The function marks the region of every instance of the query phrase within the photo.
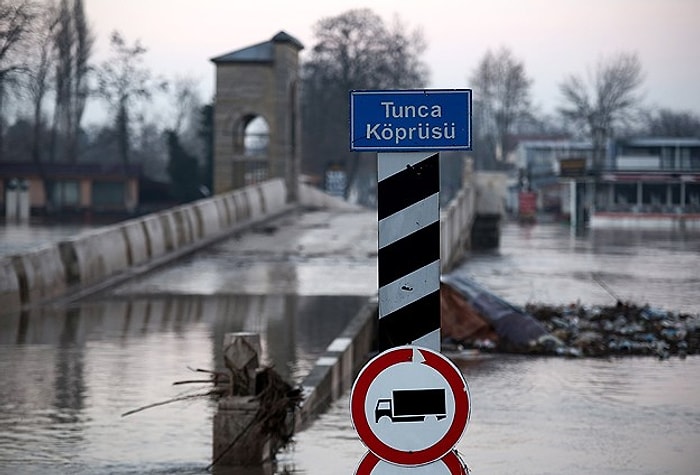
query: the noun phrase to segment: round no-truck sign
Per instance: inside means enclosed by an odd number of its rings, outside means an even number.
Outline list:
[[[470,403],[468,386],[460,370],[448,359],[437,351],[414,346],[400,346],[386,351],[375,357],[360,371],[351,391],[350,406],[352,422],[360,438],[370,451],[384,461],[400,465],[413,466],[427,464],[440,459],[453,449],[465,431],[470,413]]]

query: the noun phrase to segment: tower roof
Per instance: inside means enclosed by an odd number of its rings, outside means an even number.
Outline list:
[[[274,58],[273,49],[274,43],[288,43],[299,50],[304,48],[303,44],[298,40],[284,31],[279,31],[271,40],[253,45],[242,49],[237,50],[212,58],[211,61],[217,64],[222,63],[263,63],[272,62]]]

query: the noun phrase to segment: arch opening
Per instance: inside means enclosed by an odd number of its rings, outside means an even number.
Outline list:
[[[246,122],[243,133],[243,154],[247,157],[263,157],[267,156],[270,143],[269,126],[267,122],[263,117],[259,116],[251,116]]]

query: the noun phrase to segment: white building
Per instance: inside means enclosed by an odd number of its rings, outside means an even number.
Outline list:
[[[598,165],[593,163],[593,149],[590,142],[562,140],[522,141],[516,149],[516,158],[520,174],[519,184],[512,190],[511,197],[521,191],[534,191],[537,195],[537,210],[569,217],[572,223],[579,226],[587,223],[594,227],[700,228],[700,138],[629,138],[611,140],[606,151],[604,162]]]

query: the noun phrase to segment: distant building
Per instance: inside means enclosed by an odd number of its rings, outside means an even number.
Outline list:
[[[569,216],[569,185],[560,178],[562,164],[582,163],[585,170],[592,165],[593,148],[590,142],[565,139],[555,139],[553,140],[523,140],[519,142],[514,152],[516,167],[518,171],[517,179],[511,186],[508,200],[509,206],[514,212],[519,213],[520,194],[524,192],[529,197],[534,193],[537,212],[543,212],[565,217]]]
[[[563,140],[521,141],[516,149],[516,161],[519,172],[518,179],[511,187],[509,202],[517,212],[518,197],[521,192],[535,192],[537,212],[555,214],[569,219],[576,226],[588,224],[593,227],[622,226],[657,228],[700,228],[700,138],[660,138],[648,137],[616,139],[609,141],[603,163],[597,166],[592,162],[593,151],[591,143]]]
[[[591,210],[591,226],[627,226],[657,228],[700,228],[700,138],[631,138],[611,141],[604,165],[599,170],[592,170],[591,177],[577,182],[585,181],[587,200]]]
[[[9,163],[0,163],[0,199],[2,212],[5,212],[7,191],[11,189],[11,184],[21,183],[28,188],[31,215],[58,215],[96,213],[113,214],[130,214],[135,212],[139,205],[139,179],[142,168],[138,165],[125,166],[113,163],[82,163],[78,164],[58,163],[44,163],[38,164],[25,162]]]

